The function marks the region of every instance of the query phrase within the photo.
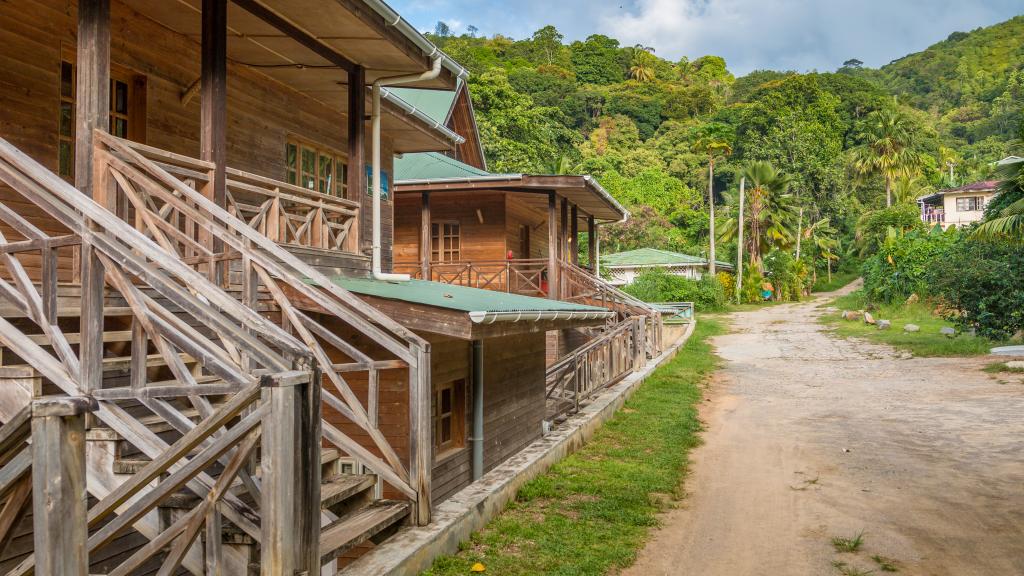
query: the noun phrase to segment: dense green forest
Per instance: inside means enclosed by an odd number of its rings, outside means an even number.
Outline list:
[[[834,72],[756,71],[736,79],[722,58],[712,55],[669,61],[658,56],[655,46],[625,46],[601,34],[568,44],[553,26],[544,27],[529,38],[454,36],[440,22],[432,39],[472,72],[470,87],[491,171],[592,174],[634,214],[629,223],[602,231],[603,250],[611,251],[649,245],[706,255],[709,247],[708,165],[713,164],[718,259],[735,259],[736,193],[741,175],[746,177],[749,236],[744,248],[760,271],[795,257],[803,264],[802,277],[813,277],[864,253],[864,237],[881,226],[917,218],[913,199],[929,191],[993,175],[991,163],[1014,152],[1020,156],[1024,124],[1024,20],[1023,15],[989,28],[953,33],[943,42],[874,70],[851,58]]]

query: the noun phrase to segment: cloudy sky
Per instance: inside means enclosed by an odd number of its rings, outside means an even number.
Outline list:
[[[521,39],[546,24],[553,24],[570,40],[580,39],[597,32],[617,38],[625,45],[640,43],[654,47],[658,55],[673,61],[684,55],[692,59],[708,53],[724,56],[733,72],[740,75],[755,69],[833,70],[850,58],[858,58],[873,68],[922,49],[956,31],[965,31],[999,22],[1024,12],[1024,0],[585,0],[390,0],[390,4],[418,28],[432,31],[437,20],[444,20],[456,34],[473,25],[485,36],[497,33]]]

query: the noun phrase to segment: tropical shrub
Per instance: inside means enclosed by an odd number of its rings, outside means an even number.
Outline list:
[[[736,293],[736,278],[734,274],[724,271],[720,271],[716,276],[719,283],[721,284],[724,296],[727,302],[735,302]]]
[[[807,268],[802,262],[796,261],[788,251],[774,250],[764,258],[764,265],[767,278],[772,284],[775,290],[775,299],[781,301],[798,301],[804,292],[807,275]]]
[[[964,238],[956,242],[931,265],[927,276],[932,292],[943,299],[951,311],[947,318],[965,329],[975,329],[979,335],[994,339],[1005,339],[1024,329],[1024,250],[1010,243],[984,242]]]
[[[624,291],[646,302],[693,302],[695,309],[701,311],[718,310],[724,307],[726,303],[726,297],[722,285],[717,278],[706,275],[700,280],[694,280],[670,274],[661,268],[653,268],[639,275],[634,282],[624,287]]]
[[[961,235],[954,229],[944,232],[938,228],[930,230],[917,230],[905,234],[890,228],[874,255],[867,259],[863,265],[864,289],[867,300],[872,303],[889,303],[906,298],[915,293],[922,297],[932,294],[928,282],[930,269],[946,256],[951,247]]]
[[[756,303],[762,301],[761,292],[761,286],[763,278],[760,272],[754,267],[744,267],[741,291],[741,301],[745,303]]]
[[[874,254],[886,239],[889,229],[894,229],[901,232],[924,229],[926,225],[921,221],[920,210],[915,204],[902,204],[883,209],[866,212],[859,219],[856,225],[856,240],[859,251],[862,256]]]

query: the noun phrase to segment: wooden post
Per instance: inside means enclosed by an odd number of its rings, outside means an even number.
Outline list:
[[[571,222],[568,246],[569,250],[569,261],[575,265],[579,265],[578,232],[578,207],[574,204],[571,208],[571,213],[570,220]]]
[[[568,253],[568,200],[563,198],[561,202],[561,207],[559,231],[559,255],[562,262],[569,262]]]
[[[558,248],[558,238],[556,214],[556,197],[554,191],[548,193],[548,249],[549,253],[548,276],[548,297],[552,299],[558,299],[559,295],[557,289],[559,277],[558,260],[557,254]]]
[[[587,219],[588,245],[588,262],[590,270],[596,275],[597,273],[597,264],[596,266],[597,252],[596,240],[597,232],[596,225],[594,216],[589,215]]]
[[[425,344],[422,348],[416,348],[416,366],[409,368],[410,465],[410,482],[417,495],[417,501],[413,510],[415,524],[422,526],[429,524],[431,515],[431,472],[433,460],[431,405],[433,392],[431,382],[431,364],[429,344]]]
[[[227,127],[226,110],[227,82],[227,0],[202,0],[201,63],[201,159],[215,164],[208,181],[203,188],[203,194],[214,201],[220,208],[226,208],[226,131]],[[225,277],[225,262],[212,265],[211,280],[221,285]],[[219,239],[206,237],[215,254],[223,251],[223,244]]]
[[[289,576],[307,571],[311,573],[319,568],[320,438],[320,371],[313,370],[263,376],[261,380],[264,389],[264,401],[269,402],[271,409],[262,421],[262,459],[263,478],[261,511],[261,575],[266,576]]]
[[[359,214],[353,229],[348,233],[355,238],[355,250],[368,254],[371,250],[372,218],[371,198],[366,195],[365,164],[365,138],[366,94],[365,69],[361,66],[356,66],[348,75],[348,171],[347,178],[348,198],[359,202],[360,206]]]
[[[35,573],[50,576],[85,576],[88,572],[86,478],[85,451],[85,414],[96,409],[95,400],[87,397],[45,397],[34,401],[32,407],[32,437],[33,539],[36,565]]]
[[[431,281],[432,233],[430,197],[430,193],[425,191],[422,193],[421,208],[421,221],[420,252],[422,279]]]
[[[110,81],[110,0],[81,0],[78,4],[77,74],[76,111],[75,176],[76,187],[87,195],[93,196],[93,164],[94,130],[109,131]]]

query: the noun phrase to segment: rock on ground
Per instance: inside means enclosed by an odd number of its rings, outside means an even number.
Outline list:
[[[918,332],[920,331],[920,327],[916,324],[908,323],[909,324],[905,324],[904,328],[903,328],[905,332],[909,332],[911,333]]]
[[[881,319],[877,321],[877,328],[880,330],[886,330],[891,328],[891,322],[892,321],[888,320]]]

